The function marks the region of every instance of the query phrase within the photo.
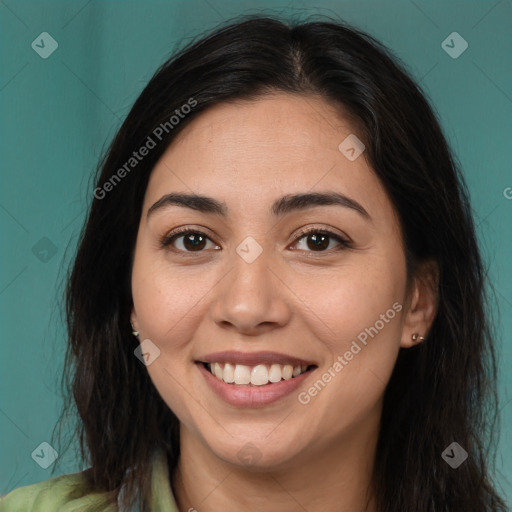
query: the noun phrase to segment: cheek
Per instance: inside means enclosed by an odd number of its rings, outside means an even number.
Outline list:
[[[189,271],[186,276],[178,269],[172,267],[154,255],[140,251],[135,258],[132,274],[132,291],[134,305],[141,333],[144,339],[149,339],[160,349],[160,354],[146,369],[156,389],[168,406],[181,421],[188,424],[192,422],[191,412],[196,404],[200,408],[201,398],[192,390],[184,391],[183,383],[189,380],[189,372],[194,371],[188,343],[198,325],[198,317],[206,279],[205,273],[195,275]]]
[[[400,260],[400,255],[395,255],[395,259],[376,257],[367,258],[364,264],[347,264],[324,276],[318,274],[313,278],[297,277],[293,287],[303,303],[305,310],[310,309],[309,316],[316,326],[315,330],[319,338],[327,341],[332,351],[340,352],[348,342],[356,338],[358,334],[377,324],[377,329],[387,334],[391,331],[396,335],[400,329],[400,306],[405,292],[405,262]]]
[[[337,432],[357,423],[376,409],[391,375],[399,349],[402,313],[401,294],[396,280],[389,276],[376,279],[377,275],[354,268],[343,276],[329,280],[330,294],[318,286],[309,291],[309,305],[316,315],[310,315],[310,330],[315,332],[317,343],[329,353],[322,368],[318,369],[316,376],[300,397],[300,404],[308,403],[315,411],[316,417],[321,418],[324,425],[332,425],[332,432]]]
[[[306,390],[311,397],[323,394],[316,406],[326,405],[325,415],[337,421],[350,409],[355,414],[361,414],[376,403],[384,390],[393,369],[399,348],[403,310],[403,299],[406,281],[405,262],[402,252],[392,252],[369,255],[364,263],[348,264],[324,278],[308,279],[307,283],[297,280],[295,289],[309,310],[309,329],[315,333],[314,337],[321,348],[328,350],[329,356],[325,361],[325,367],[320,370],[316,382],[324,376],[329,390],[324,390],[321,381],[314,389]],[[326,407],[334,403],[340,407]]]
[[[215,282],[213,278],[209,284],[209,273],[180,268],[171,266],[161,257],[142,252],[135,258],[132,276],[132,290],[134,305],[140,329],[144,336],[153,340],[165,348],[166,341],[170,339],[179,340],[197,321],[198,314],[201,308],[201,298],[205,295],[205,290],[211,288]]]

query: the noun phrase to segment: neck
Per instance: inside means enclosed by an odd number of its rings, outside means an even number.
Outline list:
[[[270,469],[251,470],[227,462],[219,458],[207,447],[182,426],[180,439],[181,453],[179,462],[172,476],[172,487],[180,512],[196,510],[202,512],[233,512],[241,510],[264,510],[268,512],[295,512],[302,509],[311,512],[376,512],[375,502],[371,494],[371,480],[379,425],[371,422],[365,426],[359,425],[343,439],[333,439],[311,447],[285,463]]]

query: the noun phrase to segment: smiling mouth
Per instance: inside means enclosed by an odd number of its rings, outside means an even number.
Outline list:
[[[239,364],[223,363],[209,363],[201,362],[202,365],[213,375],[218,379],[228,384],[244,386],[261,386],[288,380],[292,379],[316,368],[316,365],[300,365],[294,366],[290,365],[272,364],[271,365],[261,364],[251,366]]]

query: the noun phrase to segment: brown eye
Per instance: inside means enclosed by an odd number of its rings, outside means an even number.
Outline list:
[[[313,252],[326,252],[329,247],[331,240],[335,240],[339,245],[337,250],[344,248],[350,247],[350,243],[342,238],[338,235],[328,230],[311,229],[301,233],[295,243],[305,238],[306,240],[306,250],[309,250]]]
[[[205,248],[209,240],[212,244],[213,243],[205,233],[198,231],[189,229],[173,233],[164,237],[161,242],[161,246],[164,247],[172,246],[173,250],[184,252],[202,252]],[[175,242],[181,243],[181,247],[176,247]],[[214,247],[218,248],[220,247],[216,246]]]

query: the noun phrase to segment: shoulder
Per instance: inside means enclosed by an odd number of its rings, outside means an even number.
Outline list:
[[[79,472],[55,477],[45,481],[17,488],[1,498],[0,503],[0,512],[85,512],[89,510],[97,512],[112,512],[118,509],[110,493],[86,493],[86,482],[84,472]]]

